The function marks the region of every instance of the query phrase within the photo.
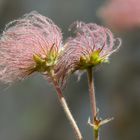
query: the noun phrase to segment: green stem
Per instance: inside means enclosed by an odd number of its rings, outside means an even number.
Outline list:
[[[94,128],[94,136],[95,140],[99,140],[99,128],[97,129]]]

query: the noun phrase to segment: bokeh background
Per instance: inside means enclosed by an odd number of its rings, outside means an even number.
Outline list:
[[[97,68],[94,73],[97,105],[100,110],[100,115],[103,119],[114,116],[115,120],[103,127],[100,132],[100,136],[101,140],[140,140],[140,27],[126,30],[117,30],[112,29],[112,31],[115,35],[122,38],[122,45],[118,53],[113,55],[110,60],[110,64],[105,64]],[[33,75],[29,78],[10,87],[0,86],[0,140],[74,140],[73,132],[58,101],[55,91],[50,84],[39,75]],[[107,26],[104,21],[98,15],[99,8],[105,3],[105,0],[0,0],[0,30],[2,32],[6,24],[10,21],[17,18],[30,11],[35,10],[44,15],[51,18],[63,31],[64,38],[66,38],[69,34],[67,30],[69,25],[76,20],[81,20],[85,22],[95,22],[101,25]],[[66,99],[79,126],[83,134],[85,140],[92,140],[92,129],[87,123],[90,113],[90,107],[86,74],[84,74],[78,83],[76,76],[72,76],[69,80],[68,84],[64,91]]]

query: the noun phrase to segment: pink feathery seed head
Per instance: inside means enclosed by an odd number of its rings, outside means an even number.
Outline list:
[[[135,28],[140,27],[140,0],[108,0],[107,3],[100,8],[99,7],[98,13],[99,17],[101,17],[105,22],[110,27],[116,30],[127,30]]]
[[[26,14],[21,18],[17,20],[11,22],[6,26],[5,30],[1,36],[0,41],[0,81],[6,83],[12,83],[18,80],[22,80],[23,79],[35,71],[44,72],[47,70],[47,65],[52,66],[56,61],[58,55],[61,50],[62,34],[60,29],[48,18],[39,14],[40,13],[34,12],[30,12],[32,13]]]
[[[120,46],[121,42],[119,38],[115,39],[111,31],[108,29],[93,23],[88,23],[88,24],[81,22],[76,22],[70,26],[70,30],[72,30],[73,29],[75,33],[75,36],[68,39],[65,44],[66,48],[65,46],[64,52],[60,58],[59,58],[57,67],[56,72],[60,80],[60,82],[62,85],[64,84],[66,79],[69,75],[77,70],[84,70],[89,68],[90,67],[94,67],[99,64],[102,63],[107,62],[110,55],[117,50]]]

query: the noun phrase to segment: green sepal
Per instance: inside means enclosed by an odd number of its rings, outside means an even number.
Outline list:
[[[42,58],[40,55],[36,54],[33,55],[33,58],[36,64],[34,68],[34,71],[43,72],[49,71],[48,72],[52,70],[57,61],[58,55],[54,49],[51,49],[49,53],[47,54],[45,58]]]
[[[102,51],[100,49],[95,51],[90,55],[88,56],[82,56],[80,59],[79,68],[82,69],[86,69],[90,67],[94,67],[98,65],[99,64],[104,63],[108,63],[109,61],[105,58],[107,57],[100,57],[100,52]]]
[[[33,57],[33,58],[36,63],[36,65],[34,69],[39,72],[43,72],[46,71],[47,67],[46,66],[46,61],[43,59],[38,55],[34,54]]]

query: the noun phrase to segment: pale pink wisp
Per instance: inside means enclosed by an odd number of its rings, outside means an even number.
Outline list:
[[[53,21],[46,17],[39,14],[40,13],[34,12],[30,12],[32,13],[26,14],[21,18],[17,20],[11,22],[6,26],[5,30],[2,34],[0,40],[0,81],[6,83],[12,83],[18,80],[21,80],[25,78],[29,75],[34,72],[33,69],[36,65],[34,60],[33,59],[33,55],[35,54],[43,58],[47,55],[52,47],[52,45],[56,52],[59,52],[61,49],[61,45],[62,37],[61,30],[55,25]]]

